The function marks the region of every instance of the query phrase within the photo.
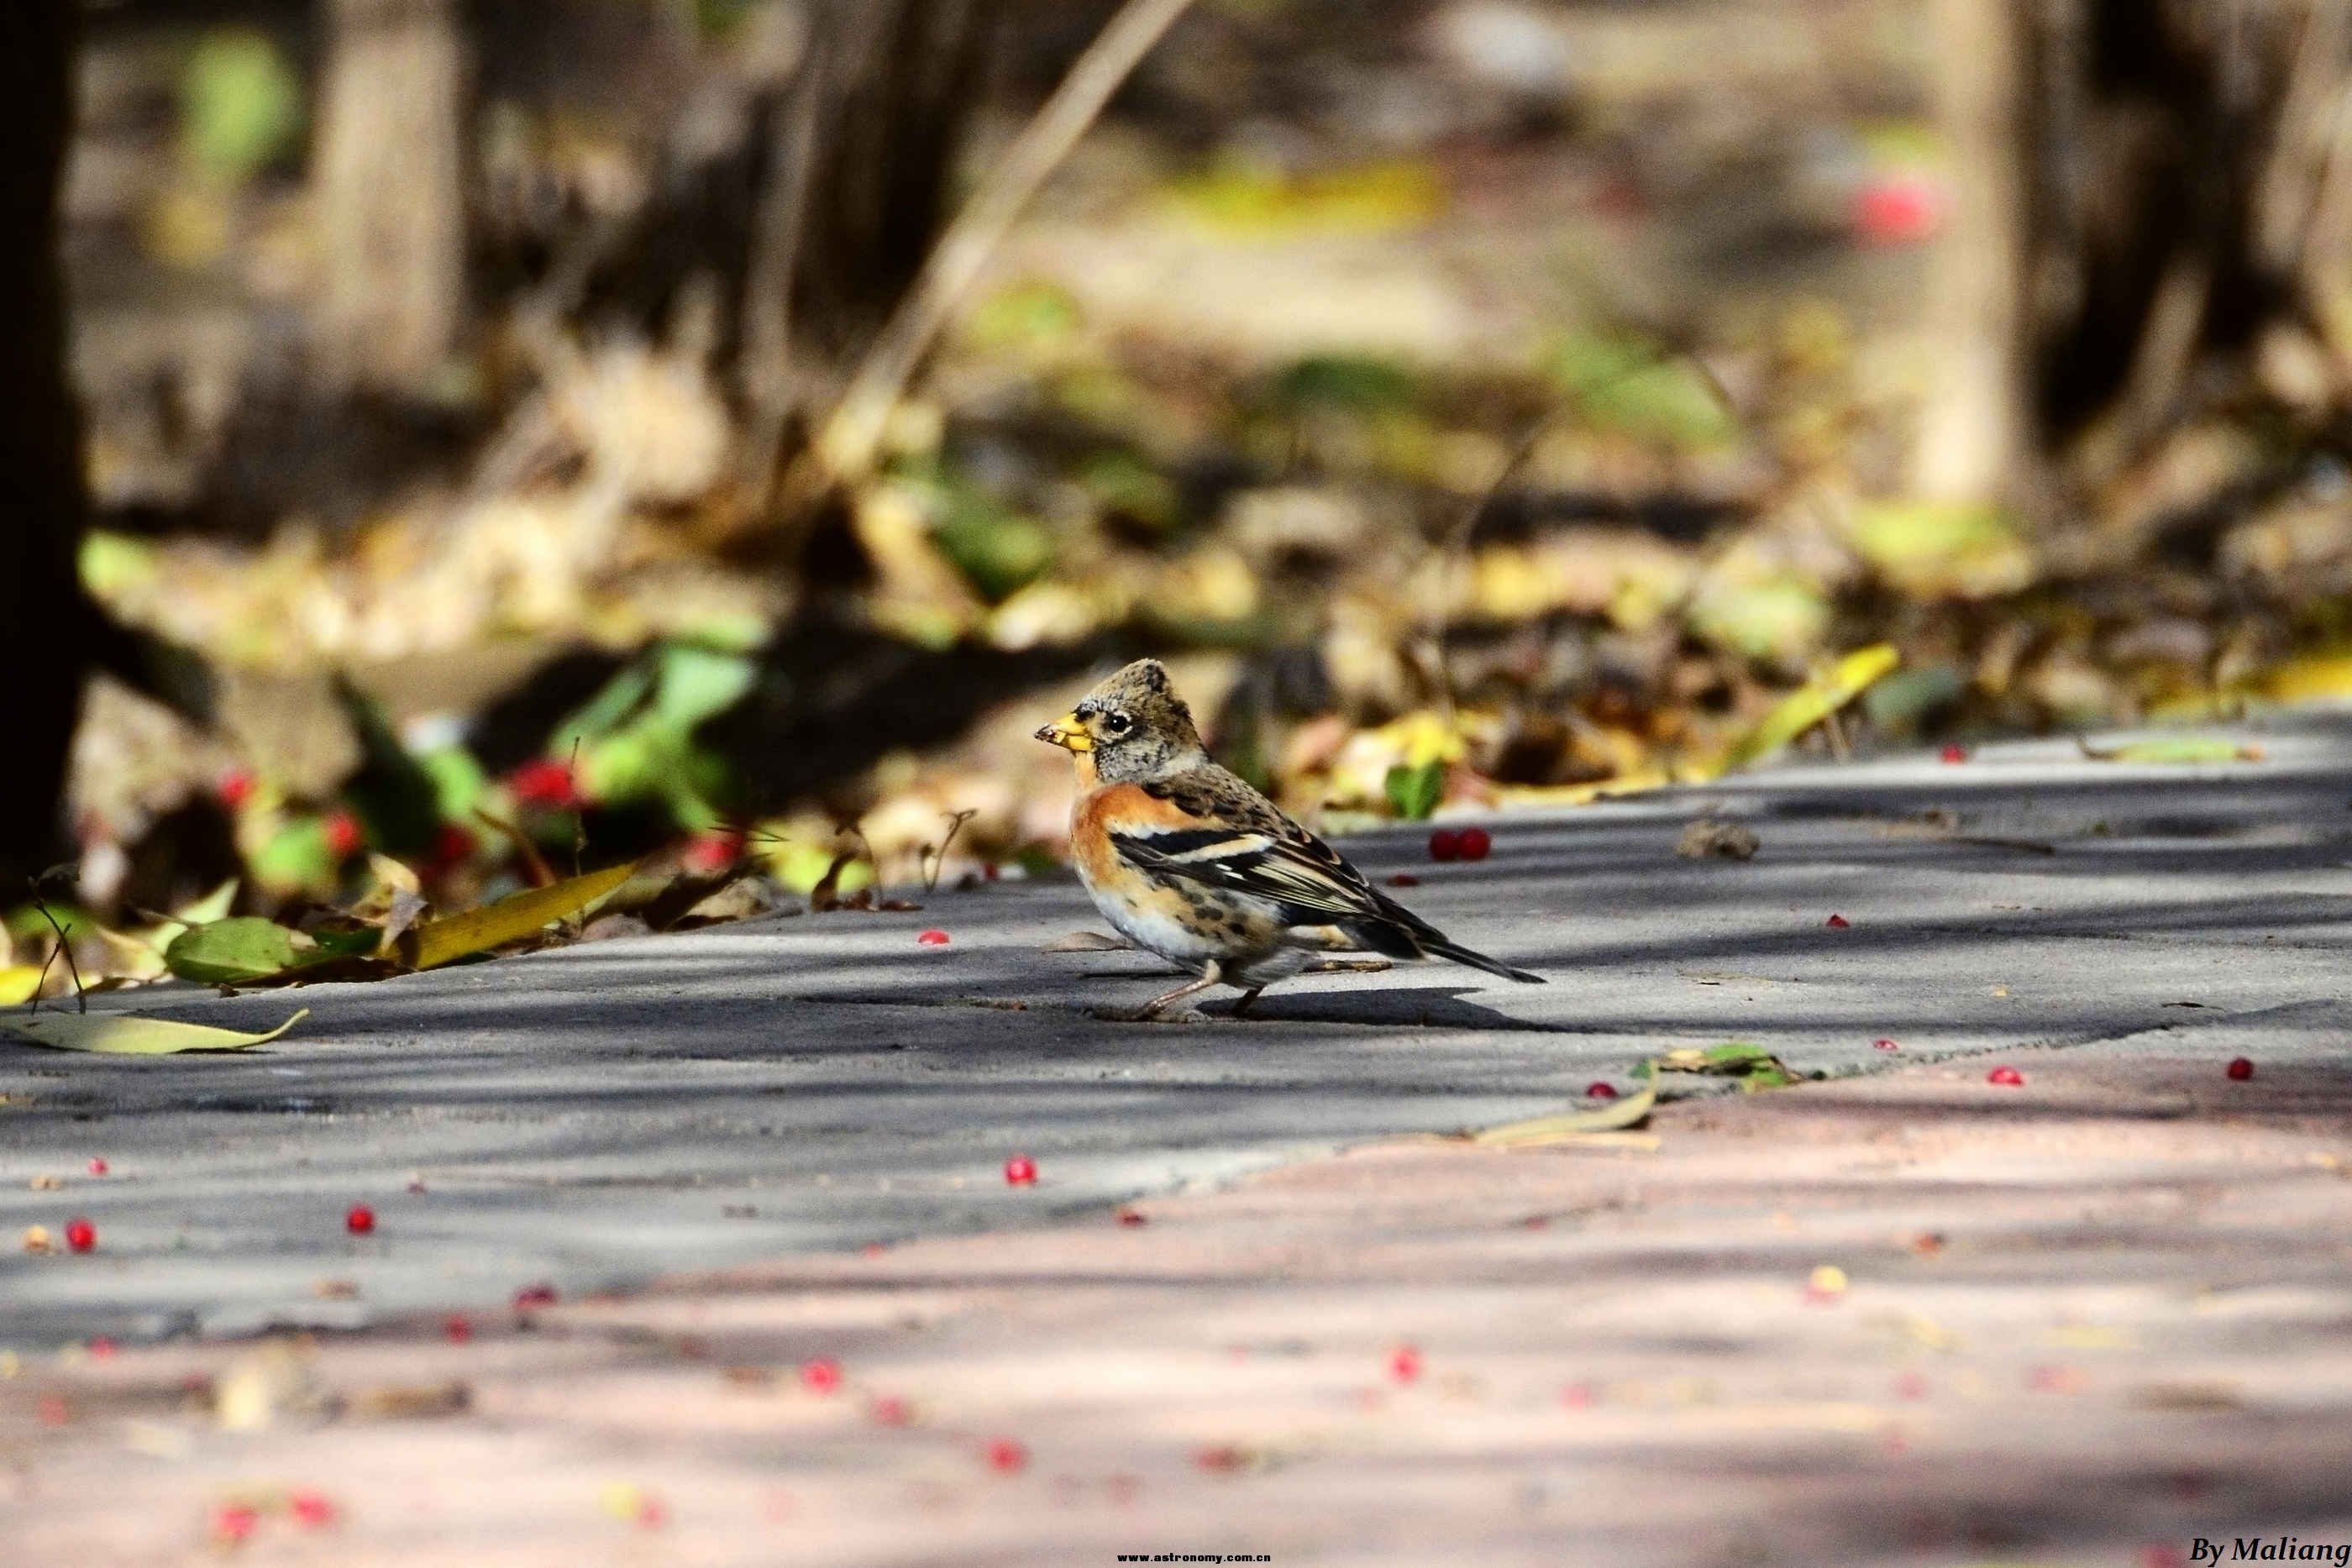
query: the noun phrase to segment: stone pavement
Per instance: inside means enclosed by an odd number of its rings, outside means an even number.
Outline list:
[[[1347,846],[1375,875],[1410,867],[1423,884],[1400,895],[1461,939],[1553,977],[1548,987],[1515,986],[1447,965],[1299,978],[1267,994],[1255,1019],[1144,1025],[1103,1022],[1091,1009],[1137,1002],[1166,983],[1145,955],[1040,951],[1056,935],[1099,925],[1073,882],[1051,880],[932,894],[921,914],[812,915],[583,946],[397,981],[217,999],[195,991],[135,993],[105,1002],[257,1028],[307,1005],[313,1016],[281,1042],[238,1057],[79,1058],[0,1041],[0,1236],[88,1216],[101,1241],[84,1258],[0,1253],[0,1347],[359,1323],[416,1309],[497,1302],[540,1281],[570,1293],[777,1254],[1048,1223],[1140,1196],[1202,1186],[1376,1136],[1452,1130],[1542,1113],[1665,1048],[1753,1039],[1805,1071],[1837,1073],[1986,1049],[2114,1040],[2198,1019],[2259,1020],[2340,998],[2352,913],[2352,721],[2321,716],[2260,734],[2263,760],[2191,768],[2088,761],[2068,742],[1990,746],[1959,767],[1924,757],[1765,772],[1709,789],[1499,820],[1494,857],[1475,865],[1427,864],[1420,831],[1371,834]],[[1764,841],[1752,862],[1677,859],[1680,829],[1699,814],[1740,818]],[[1033,1155],[1043,1179],[1014,1190],[999,1175],[1013,1152]],[[358,1202],[379,1216],[373,1237],[347,1236],[341,1217]],[[933,925],[953,935],[945,949],[913,942]],[[2333,1059],[2325,1030],[2293,1049]]]

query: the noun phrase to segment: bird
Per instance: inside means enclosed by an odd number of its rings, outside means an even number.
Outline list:
[[[1541,977],[1462,946],[1375,888],[1357,867],[1237,775],[1210,759],[1186,705],[1159,661],[1144,658],[1118,670],[1034,737],[1072,752],[1079,786],[1071,818],[1072,852],[1080,880],[1097,906],[1123,936],[1195,977],[1148,1002],[1135,1016],[1147,1019],[1220,983],[1244,990],[1233,1012],[1244,1015],[1267,985],[1299,972],[1325,953],[1370,953],[1400,959],[1444,958],[1521,983],[1544,984]]]

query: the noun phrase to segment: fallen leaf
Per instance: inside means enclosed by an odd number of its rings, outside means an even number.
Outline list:
[[[1679,857],[1694,859],[1718,858],[1746,861],[1753,858],[1760,845],[1759,836],[1745,824],[1702,819],[1688,823],[1678,839],[1675,852]]]
[[[47,1013],[0,1019],[0,1028],[23,1037],[31,1043],[55,1049],[105,1054],[151,1055],[236,1051],[275,1040],[309,1015],[310,1009],[302,1008],[274,1030],[257,1034],[165,1019],[151,1019],[124,1014]]]
[[[2218,738],[2179,737],[2131,742],[2111,747],[2095,747],[2085,741],[2076,741],[2081,753],[2088,759],[2131,764],[2188,765],[2263,760],[2266,754],[2261,746]]]
[[[1740,768],[1772,755],[1860,696],[1871,685],[1897,667],[1901,656],[1891,644],[1878,643],[1850,653],[1777,705],[1732,747],[1723,765],[1726,771]]]
[[[1796,1082],[1798,1077],[1782,1061],[1764,1048],[1749,1042],[1735,1041],[1709,1048],[1676,1048],[1655,1059],[1654,1071],[1738,1078],[1749,1089],[1786,1086]]]
[[[554,922],[577,916],[626,882],[636,868],[625,864],[513,894],[481,908],[421,924],[406,933],[400,944],[402,956],[414,969],[429,969],[532,936]]]
[[[1055,938],[1043,945],[1039,950],[1046,953],[1133,950],[1133,945],[1122,938],[1091,931],[1075,931]]]
[[[1590,1134],[1620,1131],[1639,1126],[1655,1107],[1656,1091],[1653,1085],[1596,1109],[1581,1110],[1522,1121],[1482,1130],[1471,1135],[1470,1142],[1482,1146],[1524,1148],[1574,1142]]]
[[[12,1006],[31,1000],[37,993],[45,973],[39,966],[18,965],[0,967],[0,1006]]]

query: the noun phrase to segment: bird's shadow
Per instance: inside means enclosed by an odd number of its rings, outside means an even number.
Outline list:
[[[1555,1032],[1552,1026],[1517,1018],[1466,998],[1477,989],[1474,986],[1439,984],[1404,988],[1345,989],[1264,996],[1237,1021],[1272,1023],[1294,1022],[1349,1024],[1361,1026],[1458,1028]],[[1231,1019],[1231,1004],[1222,1004],[1210,1016],[1222,1022]]]

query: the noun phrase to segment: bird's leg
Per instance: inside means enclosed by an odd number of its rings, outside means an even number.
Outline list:
[[[1265,986],[1254,986],[1245,990],[1234,1005],[1230,1016],[1235,1018],[1241,1018],[1247,1015],[1253,1004],[1265,989]]]
[[[1154,998],[1137,1011],[1138,1021],[1156,1017],[1170,1006],[1222,982],[1221,966],[1215,961],[1210,960],[1200,977]]]

